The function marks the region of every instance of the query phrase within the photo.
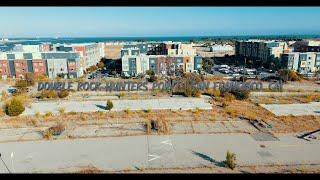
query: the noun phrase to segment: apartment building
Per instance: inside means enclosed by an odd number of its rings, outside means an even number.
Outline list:
[[[121,57],[121,50],[123,49],[124,45],[124,43],[114,42],[116,43],[105,43],[104,48],[104,52],[105,58],[110,59],[120,59]]]
[[[48,43],[41,43],[43,44],[33,45],[28,45],[16,44],[12,49],[13,52],[47,52],[52,50],[52,45]]]
[[[312,72],[316,72],[316,71],[320,70],[320,53],[314,52],[292,52],[290,53],[286,53],[281,55],[281,62],[282,68],[293,70],[294,70],[302,74],[304,74]]]
[[[100,43],[82,43],[80,44],[55,44],[53,48],[55,52],[56,51],[71,52],[75,52],[79,53],[80,57],[80,67],[82,71],[84,71],[89,67],[97,64],[101,59],[103,55],[102,54],[103,51],[100,49],[103,48],[104,50],[104,46],[100,45],[98,44]]]
[[[72,52],[58,52],[52,51],[50,52],[4,52],[0,53],[0,74],[2,78],[24,78],[27,73],[34,73],[35,76],[40,75],[47,76],[50,78],[54,78],[60,75],[66,78],[72,78],[81,77],[82,73],[80,66],[80,57],[78,53]]]
[[[153,70],[156,74],[169,75],[174,75],[177,71],[188,72],[194,72],[202,69],[202,57],[198,56],[174,55],[176,56],[156,55],[150,55],[140,54],[138,55],[124,55],[122,58],[122,69],[123,73],[125,73],[129,75],[134,76],[141,74],[145,74],[146,70]]]
[[[56,51],[58,52],[51,52],[41,53],[41,58],[47,62],[47,74],[49,78],[54,78],[60,75],[64,77],[65,78],[75,78],[79,77],[83,75],[83,73],[80,61],[80,57],[79,53],[73,52],[60,52]]]
[[[273,59],[278,58],[280,58],[281,54],[285,52],[288,48],[288,46],[286,42],[269,41],[259,40],[251,40],[247,41],[236,41],[235,44],[235,52],[236,56],[245,58],[250,59],[256,62],[258,61],[263,62]]]

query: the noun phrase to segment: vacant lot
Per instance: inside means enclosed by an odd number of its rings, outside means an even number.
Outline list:
[[[114,106],[112,111],[135,110],[145,110],[149,109],[154,110],[167,109],[180,110],[197,109],[195,108],[204,109],[211,109],[211,104],[204,98],[195,98],[175,97],[170,98],[155,99],[133,100],[112,100]],[[106,105],[106,101],[82,101],[63,100],[59,101],[41,101],[32,103],[30,108],[26,108],[23,114],[26,115],[33,115],[38,112],[43,114],[47,112],[58,113],[60,108],[64,108],[66,112],[88,112],[105,111]]]
[[[310,102],[312,103],[298,104],[262,104],[261,106],[267,109],[273,113],[277,116],[285,116],[292,115],[297,116],[308,115],[312,115],[319,116],[320,114],[320,102]]]

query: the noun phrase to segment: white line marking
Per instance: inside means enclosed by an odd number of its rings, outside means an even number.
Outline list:
[[[172,146],[171,140],[170,139],[168,140],[163,141],[160,143],[170,145]]]
[[[151,154],[147,156],[149,156],[154,157],[148,160],[149,162],[159,158],[161,157],[157,155],[153,155]]]

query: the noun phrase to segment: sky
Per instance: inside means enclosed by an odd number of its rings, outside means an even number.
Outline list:
[[[89,37],[122,37],[189,36],[226,36],[249,35],[276,35],[299,34],[320,34],[320,7],[0,7],[0,37]]]

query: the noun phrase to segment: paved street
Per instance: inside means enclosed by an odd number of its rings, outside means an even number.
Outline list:
[[[293,163],[297,164],[310,163],[320,164],[320,144],[318,140],[312,141],[311,142],[297,138],[292,135],[279,136],[280,141],[256,141],[250,134],[203,134],[201,135],[177,135],[155,136],[139,136],[89,139],[63,140],[46,141],[22,142],[0,143],[0,152],[9,169],[14,172],[55,172],[74,171],[81,167],[87,166],[91,165],[103,170],[124,170],[141,168],[178,167],[194,167],[213,164],[220,165],[225,158],[227,149],[237,154],[237,163],[240,165],[246,165],[287,164]],[[0,172],[8,172],[3,164],[4,163],[0,163]],[[10,157],[13,151],[13,158]],[[266,145],[262,148],[260,145]]]

